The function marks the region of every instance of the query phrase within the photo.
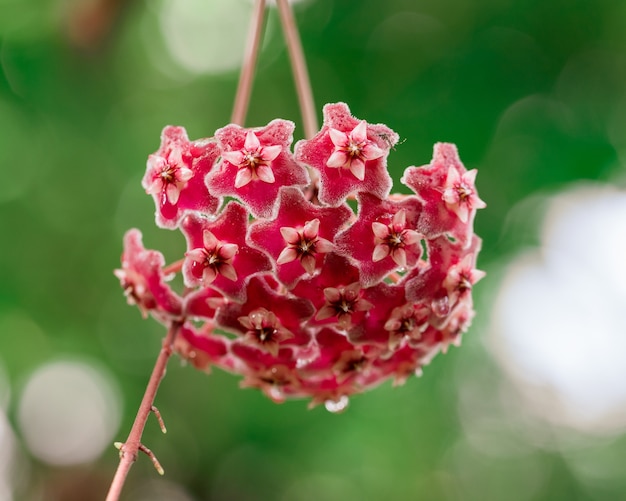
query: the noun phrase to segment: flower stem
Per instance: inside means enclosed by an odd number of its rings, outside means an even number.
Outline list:
[[[245,121],[250,98],[254,73],[263,31],[263,27],[265,14],[265,0],[256,0],[253,15],[251,21],[238,87],[236,93],[231,122],[243,126]]]
[[[127,440],[120,447],[120,461],[115,475],[113,479],[105,501],[118,501],[127,476],[132,465],[137,459],[138,451],[146,449],[141,443],[141,439],[145,425],[149,416],[152,412],[155,397],[160,383],[164,376],[167,363],[173,351],[173,345],[181,324],[175,321],[170,327],[164,340],[135,419]]]
[[[293,74],[300,105],[304,127],[305,137],[308,139],[312,138],[318,131],[318,125],[313,96],[309,77],[306,65],[300,38],[292,11],[290,6],[288,0],[276,0],[283,30],[291,61]]]

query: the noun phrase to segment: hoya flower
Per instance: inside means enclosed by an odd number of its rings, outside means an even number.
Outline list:
[[[354,212],[346,205],[335,207],[320,207],[307,200],[301,190],[293,188],[282,188],[280,195],[280,200],[276,217],[253,223],[250,228],[249,239],[260,249],[265,251],[275,260],[277,267],[277,275],[281,282],[290,288],[304,275],[312,276],[321,268],[324,258],[334,247],[333,241],[339,230],[347,225]]]
[[[219,149],[216,143],[210,140],[189,141],[185,129],[181,127],[167,126],[162,132],[160,148],[155,154],[149,155],[146,172],[141,183],[148,193],[154,197],[156,208],[156,222],[160,227],[175,229],[187,211],[199,211],[210,214],[215,212],[220,202],[218,198],[207,192],[204,186],[204,178],[212,168],[219,154]]]
[[[215,132],[215,137],[221,151],[221,160],[205,180],[209,192],[214,196],[234,196],[246,204],[252,214],[256,216],[269,216],[273,210],[278,198],[280,188],[284,186],[304,186],[310,181],[305,168],[294,160],[290,147],[293,137],[294,123],[289,121],[276,119],[263,128],[255,129],[245,129],[236,125],[229,125]]]
[[[430,164],[406,169],[401,181],[414,192],[408,195],[389,195],[393,183],[386,169],[388,154],[399,138],[390,128],[353,117],[346,104],[338,103],[324,106],[324,125],[313,138],[299,141],[291,153],[294,123],[277,119],[258,129],[231,124],[217,130],[212,138],[189,141],[182,128],[166,127],[159,150],[149,160],[143,186],[155,199],[157,225],[182,231],[186,244],[177,261],[166,267],[161,253],[144,249],[137,229],[126,235],[122,266],[116,273],[130,302],[178,331],[173,349],[203,372],[216,367],[242,376],[241,386],[257,388],[277,403],[292,398],[308,398],[311,405],[323,404],[334,413],[345,409],[349,397],[392,379],[398,385],[423,369],[436,354],[458,344],[473,318],[472,289],[485,273],[475,268],[481,241],[472,230],[476,211],[484,206],[474,186],[476,170],[466,171],[453,144],[437,143]],[[184,287],[177,293],[170,278],[180,271]],[[230,198],[222,207],[222,197]]]
[[[350,327],[353,313],[366,311],[374,307],[371,303],[361,297],[361,285],[357,281],[344,287],[337,288],[333,287],[325,288],[323,292],[326,301],[324,305],[318,312],[316,316],[316,320],[324,320],[336,316],[338,328],[344,330]]]
[[[448,292],[449,296],[455,300],[460,296],[464,296],[470,293],[473,285],[486,275],[485,271],[474,269],[474,255],[466,255],[461,262],[449,268],[448,272],[444,280],[443,285]]]
[[[400,181],[413,190],[421,201],[423,205],[420,223],[422,233],[429,238],[435,238],[446,234],[467,244],[471,239],[473,231],[472,225],[476,210],[487,206],[478,197],[474,187],[475,172],[467,171],[460,160],[456,146],[448,143],[436,143],[434,148],[433,158],[430,164],[419,167],[408,167]]]
[[[446,204],[459,218],[463,223],[467,222],[470,213],[476,209],[483,208],[487,205],[477,196],[474,185],[477,172],[476,168],[461,175],[457,169],[450,167],[447,175],[445,187],[442,198]]]
[[[360,279],[365,286],[374,285],[390,273],[399,270],[405,271],[407,267],[417,266],[422,253],[421,234],[416,230],[422,208],[418,199],[414,197],[403,197],[401,201],[389,200],[381,200],[367,193],[362,193],[357,196],[359,207],[357,220],[336,238],[340,252],[349,256],[356,262],[361,274]]]
[[[367,123],[363,120],[349,132],[343,132],[332,127],[328,129],[329,136],[334,146],[333,152],[326,163],[326,167],[337,168],[341,168],[349,170],[359,181],[363,181],[365,176],[365,163],[383,156],[386,153],[367,137]]]
[[[398,135],[384,125],[373,125],[353,117],[345,103],[327,104],[323,110],[324,124],[318,134],[313,139],[300,141],[295,146],[296,159],[316,170],[319,175],[319,200],[326,205],[337,206],[344,202],[347,196],[360,192],[368,192],[382,199],[389,194],[392,182],[386,167],[386,158],[390,149],[398,142]]]
[[[187,239],[188,247],[182,269],[186,287],[211,286],[230,298],[241,300],[245,297],[245,284],[256,274],[271,269],[271,265],[266,255],[248,245],[246,239],[249,213],[240,203],[229,202],[216,220],[210,220],[195,214],[188,215],[181,224],[181,229]]]
[[[163,270],[165,262],[163,255],[157,251],[145,249],[142,242],[142,236],[140,230],[132,229],[127,232],[124,238],[124,250],[122,256],[122,268],[114,271],[115,276],[119,279],[129,304],[138,306],[144,317],[150,312],[159,320],[169,317],[179,317],[182,312],[182,300],[166,283],[167,278]]]

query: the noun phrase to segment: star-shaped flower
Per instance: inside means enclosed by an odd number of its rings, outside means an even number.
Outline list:
[[[447,234],[460,241],[464,244],[468,244],[471,239],[473,220],[477,209],[486,206],[478,197],[474,185],[475,173],[467,172],[459,158],[456,146],[448,143],[437,143],[434,147],[433,159],[430,164],[420,167],[408,167],[400,181],[412,189],[423,203],[423,210],[418,227],[420,232],[430,239]]]
[[[234,188],[240,188],[257,179],[270,184],[275,182],[275,178],[272,170],[270,166],[282,150],[282,145],[276,145],[262,146],[256,134],[250,129],[246,134],[243,148],[239,150],[229,151],[222,152],[222,158],[234,165],[239,169],[235,177]]]
[[[268,221],[259,221],[251,224],[249,238],[254,245],[268,253],[277,262],[277,277],[290,289],[304,275],[313,275],[321,266],[324,256],[334,248],[333,241],[337,232],[347,224],[353,213],[346,204],[335,207],[319,207],[306,200],[301,190],[294,188],[281,188],[279,207],[275,218]]]
[[[221,161],[205,180],[210,193],[216,195],[237,197],[248,206],[253,215],[267,217],[271,215],[281,186],[303,186],[310,182],[305,168],[295,162],[289,148],[293,139],[294,123],[285,120],[275,119],[265,127],[257,129],[245,129],[237,125],[229,125],[216,131],[215,136],[221,150]]]
[[[460,220],[464,223],[468,222],[469,215],[477,209],[486,207],[485,202],[480,199],[477,194],[475,188],[475,181],[477,170],[475,169],[466,172],[461,175],[458,170],[451,166],[448,171],[445,187],[442,198],[450,210],[456,213]]]
[[[375,145],[375,143],[367,138],[367,121],[361,120],[356,127],[347,133],[330,127],[328,131],[331,140],[334,146],[334,150],[326,163],[326,167],[337,168],[341,168],[349,170],[359,181],[363,181],[365,176],[365,163],[381,157],[386,154],[384,150]]]
[[[474,262],[475,256],[468,253],[461,261],[449,268],[447,275],[443,282],[443,286],[448,292],[451,302],[455,302],[458,298],[468,294],[471,290],[474,284],[483,278],[486,274],[484,271],[475,269]]]
[[[142,242],[142,233],[136,229],[131,229],[124,235],[124,250],[122,256],[122,268],[114,271],[115,276],[119,279],[129,304],[133,304],[138,306],[144,317],[151,312],[158,320],[163,321],[179,317],[182,312],[182,299],[165,283],[167,278],[162,270],[165,263],[163,255],[159,251],[145,249]]]
[[[352,316],[354,313],[366,311],[373,308],[373,304],[362,298],[361,285],[358,281],[343,287],[326,287],[323,292],[326,302],[316,315],[316,320],[323,320],[334,317],[337,317],[337,324],[340,329],[346,330],[351,326]]]
[[[223,210],[218,218],[212,221],[192,213],[183,220],[181,228],[186,237],[188,248],[183,266],[183,275],[186,287],[209,286],[236,300],[243,300],[245,296],[245,286],[250,279],[257,274],[271,269],[271,265],[266,255],[260,251],[249,247],[245,240],[249,213],[240,203],[230,202]]]
[[[301,298],[286,296],[270,286],[263,276],[257,276],[251,279],[247,287],[247,301],[243,304],[231,302],[221,307],[215,319],[216,324],[219,328],[239,336],[236,342],[242,342],[263,350],[277,356],[279,348],[287,345],[292,346],[305,346],[311,341],[311,336],[303,328],[306,322],[314,313],[313,307],[309,301]]]
[[[146,171],[142,183],[147,193],[153,196],[156,207],[156,222],[158,226],[171,229],[177,227],[186,211],[201,211],[208,214],[215,213],[221,201],[208,192],[204,183],[204,177],[212,168],[219,155],[219,150],[215,141],[205,140],[189,142],[185,129],[181,127],[167,126],[162,132],[160,149],[155,153],[149,156]]]
[[[338,251],[357,261],[361,276],[361,281],[364,286],[370,286],[377,283],[390,273],[397,270],[415,266],[420,258],[422,251],[420,234],[416,229],[422,205],[416,197],[407,197],[400,201],[381,200],[374,196],[363,193],[357,196],[359,211],[357,221],[336,237]]]
[[[368,192],[382,199],[388,195],[393,182],[386,169],[386,158],[389,151],[398,141],[398,135],[384,125],[370,125],[353,117],[345,103],[337,103],[324,106],[324,125],[318,134],[310,140],[299,141],[295,147],[295,159],[319,171],[319,199],[322,203],[333,206],[341,205],[348,195],[358,192]]]

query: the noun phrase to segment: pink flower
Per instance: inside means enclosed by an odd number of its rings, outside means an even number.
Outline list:
[[[336,207],[320,207],[306,200],[301,190],[293,188],[282,188],[280,195],[280,200],[276,217],[253,223],[250,228],[249,239],[258,248],[265,251],[277,262],[277,278],[290,289],[304,275],[312,276],[321,268],[324,256],[334,248],[333,241],[338,231],[346,226],[353,214],[347,205]]]
[[[304,186],[310,181],[305,168],[295,162],[289,149],[293,138],[294,123],[276,118],[265,127],[257,129],[245,129],[236,125],[229,125],[216,131],[215,136],[221,151],[221,161],[205,180],[210,194],[222,196],[235,196],[245,203],[253,215],[267,217],[272,213],[282,186]]]
[[[119,279],[129,304],[138,306],[144,317],[151,312],[158,320],[165,321],[169,318],[178,318],[182,313],[182,299],[172,291],[166,283],[167,278],[163,270],[165,260],[162,254],[157,251],[144,249],[141,232],[136,229],[130,229],[124,237],[124,251],[122,255],[122,268],[114,271],[115,276]]]
[[[474,269],[474,255],[468,254],[458,263],[449,268],[443,283],[444,288],[447,290],[450,297],[456,300],[459,296],[463,296],[469,294],[474,284],[483,278],[486,275],[485,271]]]
[[[367,192],[384,199],[389,193],[392,183],[386,168],[386,158],[390,149],[398,140],[398,135],[384,125],[372,125],[352,117],[346,103],[328,104],[324,108],[324,126],[313,139],[300,141],[295,146],[296,159],[316,170],[319,175],[319,198],[322,203],[333,206],[337,206],[344,202],[347,196],[359,192]]]
[[[324,320],[333,317],[337,317],[337,324],[340,329],[344,330],[350,327],[352,319],[352,315],[357,312],[367,311],[373,307],[371,303],[361,297],[361,285],[358,281],[343,287],[336,288],[332,287],[325,288],[323,291],[326,302],[316,315],[316,320]]]
[[[359,207],[357,220],[336,238],[339,252],[348,255],[356,262],[361,274],[360,279],[365,286],[373,285],[393,272],[417,265],[422,252],[420,233],[416,229],[422,206],[415,197],[404,197],[401,201],[381,200],[369,194],[363,193],[357,196]]]
[[[157,225],[182,231],[187,245],[179,260],[165,268],[162,254],[143,248],[138,230],[130,230],[125,238],[121,270],[115,270],[129,301],[166,324],[180,325],[174,349],[199,369],[207,372],[213,366],[242,376],[241,386],[257,388],[277,403],[292,398],[310,398],[310,405],[324,404],[333,413],[345,409],[350,395],[372,388],[391,378],[398,385],[420,371],[436,355],[459,343],[474,315],[471,290],[485,273],[475,268],[481,241],[472,231],[476,210],[485,206],[474,188],[476,170],[466,171],[453,144],[437,143],[430,164],[406,169],[401,181],[414,192],[410,195],[389,195],[393,183],[386,169],[387,156],[399,137],[385,125],[373,125],[353,117],[345,103],[325,105],[323,128],[311,139],[299,141],[291,154],[294,123],[276,118],[265,127],[248,129],[232,124],[217,130],[214,137],[189,142],[183,128],[165,127],[159,151],[150,157],[143,185],[155,200]],[[182,272],[182,293],[175,293],[171,277]],[[223,196],[231,200],[221,206]]]
[[[261,146],[259,139],[253,131],[247,131],[244,144],[242,149],[234,151],[223,151],[222,158],[234,165],[239,169],[235,177],[234,188],[240,188],[246,185],[252,181],[258,179],[266,183],[275,183],[275,178],[273,172],[270,166],[272,161],[276,159],[282,150],[282,145]]]
[[[405,172],[401,181],[415,192],[423,204],[420,226],[422,233],[428,238],[435,238],[441,235],[447,234],[467,244],[471,240],[473,220],[477,209],[486,207],[483,201],[478,198],[474,188],[475,171],[467,172],[459,158],[456,146],[448,143],[437,143],[434,147],[433,159],[430,164],[420,167],[409,167]]]
[[[142,184],[148,194],[153,196],[156,207],[156,222],[158,226],[172,229],[177,227],[184,214],[189,211],[201,211],[208,214],[214,213],[219,205],[220,200],[207,192],[204,182],[205,176],[212,168],[215,161],[219,155],[219,150],[215,142],[208,140],[189,142],[184,128],[168,126],[162,132],[160,149],[148,158],[147,168]]]
[[[182,270],[186,286],[191,288],[201,286],[214,288],[232,299],[243,300],[245,296],[245,288],[248,281],[257,274],[272,269],[267,255],[250,247],[246,240],[249,213],[243,206],[235,202],[229,202],[216,220],[209,220],[192,213],[182,221],[181,229],[187,239],[188,248]]]
[[[237,274],[232,264],[233,259],[238,251],[238,245],[219,241],[211,231],[205,229],[202,234],[203,237],[202,246],[191,250],[186,253],[187,284],[190,286],[201,285],[209,286],[220,274],[231,281],[237,281]]]
[[[466,223],[471,212],[487,206],[477,195],[474,186],[477,171],[476,169],[466,172],[461,175],[457,169],[450,167],[448,171],[445,187],[442,198],[448,207],[455,212],[462,222]]]
[[[331,140],[334,146],[334,150],[326,163],[326,167],[348,169],[359,181],[363,181],[365,176],[365,162],[376,159],[386,155],[384,151],[367,138],[367,123],[363,120],[348,133],[330,127],[328,132]]]

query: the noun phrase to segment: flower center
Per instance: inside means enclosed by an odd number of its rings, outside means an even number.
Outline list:
[[[472,195],[472,191],[471,188],[464,183],[460,183],[457,187],[457,191],[460,201],[464,201]]]
[[[361,154],[362,149],[360,144],[352,141],[350,141],[348,146],[347,149],[347,153],[352,157],[359,157]]]
[[[165,182],[170,183],[174,181],[175,177],[175,173],[176,169],[170,166],[169,166],[163,170],[160,174],[161,179]]]
[[[261,155],[257,152],[247,152],[244,156],[241,163],[237,166],[240,168],[247,168],[254,169],[260,164],[264,163]]]

